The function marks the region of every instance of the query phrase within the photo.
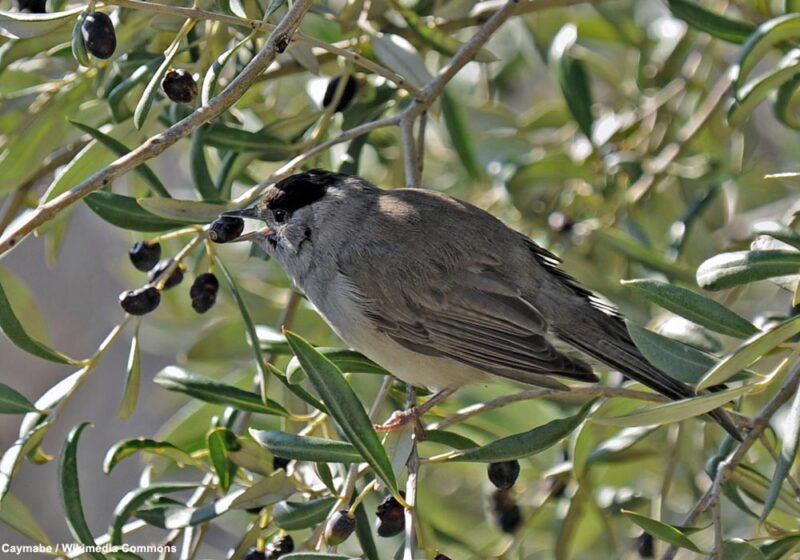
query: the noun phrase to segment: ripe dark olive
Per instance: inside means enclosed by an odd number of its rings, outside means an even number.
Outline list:
[[[488,476],[491,482],[499,489],[507,489],[512,487],[517,480],[520,470],[520,466],[517,460],[490,463],[487,468]]]
[[[162,80],[161,85],[164,92],[170,100],[180,103],[190,103],[195,99],[198,90],[196,82],[190,73],[182,69],[170,69],[166,74]]]
[[[376,522],[376,528],[377,534],[381,537],[391,537],[403,532],[405,528],[405,508],[398,502],[394,496],[388,495],[378,506],[376,512],[377,521]]]
[[[158,307],[161,298],[160,293],[156,288],[150,286],[124,292],[120,294],[119,301],[122,308],[128,313],[132,315],[143,315],[152,311]]]
[[[326,543],[330,546],[335,546],[345,541],[353,532],[356,526],[355,516],[351,516],[347,510],[339,510],[329,521],[325,530],[325,537]]]
[[[266,546],[266,552],[267,560],[277,560],[283,556],[291,553],[294,549],[294,541],[290,534],[284,534],[282,535],[278,535]]]
[[[283,469],[285,470],[290,462],[290,460],[282,457],[274,456],[273,459],[273,470]]]
[[[263,551],[260,551],[255,548],[251,548],[245,556],[243,560],[266,560],[267,557]]]
[[[244,223],[241,218],[226,216],[221,216],[211,224],[209,231],[209,237],[213,242],[220,243],[224,243],[229,242],[239,237],[244,229]]]
[[[172,259],[163,259],[149,272],[148,279],[150,283],[154,283],[158,281],[163,274],[172,263]],[[179,284],[183,279],[185,266],[181,263],[174,270],[166,281],[162,289],[169,289]]]
[[[85,46],[87,51],[96,57],[102,59],[107,59],[112,56],[116,48],[116,36],[112,21],[105,13],[99,12],[94,12],[86,16],[81,27],[81,31]]]
[[[636,538],[635,545],[638,553],[641,558],[651,558],[655,557],[654,542],[652,535],[646,532],[644,532]]]
[[[210,309],[215,303],[219,287],[219,283],[216,277],[213,273],[204,273],[196,277],[190,289],[190,296],[193,309],[199,313],[204,313]]]
[[[492,512],[495,519],[503,532],[508,533],[512,533],[522,524],[522,515],[521,510],[517,504],[514,497],[508,489],[497,489],[492,496]]]
[[[345,85],[335,109],[335,112],[342,112],[347,108],[357,93],[358,87],[358,83],[356,79],[353,75],[348,75]],[[342,76],[338,75],[331,79],[327,86],[323,99],[323,107],[328,108],[335,99],[337,88]]]
[[[451,560],[450,557],[449,557],[442,553],[438,553],[434,558],[434,560]]]
[[[18,8],[20,12],[39,13],[46,13],[46,0],[18,0]]]
[[[134,267],[141,271],[146,272],[152,269],[158,262],[161,256],[161,245],[157,242],[141,241],[134,244],[129,250],[129,257]]]

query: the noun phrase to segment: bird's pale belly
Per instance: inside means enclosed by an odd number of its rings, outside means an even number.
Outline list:
[[[374,328],[351,297],[346,296],[345,288],[341,282],[334,282],[321,297],[307,293],[308,298],[335,332],[347,345],[363,354],[390,372],[394,376],[411,385],[436,389],[454,388],[473,383],[490,381],[491,377],[484,372],[447,358],[432,357],[409,350]]]

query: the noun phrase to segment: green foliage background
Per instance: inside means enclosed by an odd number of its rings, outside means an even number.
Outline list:
[[[419,444],[419,457],[428,458],[522,434],[558,418],[574,417],[576,425],[548,438],[539,430],[512,440],[502,452],[520,454],[523,472],[512,492],[524,515],[522,528],[504,535],[493,520],[484,462],[448,460],[421,463],[417,506],[419,559],[442,551],[452,558],[634,558],[642,527],[656,536],[659,554],[677,544],[683,557],[788,558],[800,544],[795,458],[799,434],[798,361],[800,245],[797,149],[800,16],[795,2],[597,1],[530,0],[518,3],[500,30],[423,110],[422,184],[482,206],[564,258],[563,268],[617,304],[635,326],[630,327],[641,350],[668,373],[706,388],[725,382],[744,425],[755,419],[753,440],[738,445],[701,417],[709,409],[702,397],[656,410],[646,394],[616,391],[617,375],[604,374],[605,392],[536,393],[473,416],[453,416],[467,406],[520,392],[508,383],[464,389],[425,418],[430,428],[443,422],[447,431]],[[240,557],[259,535],[269,539],[282,525],[311,550],[333,501],[328,499],[306,523],[288,520],[284,501],[303,502],[330,497],[319,476],[341,493],[346,467],[333,460],[325,476],[324,451],[307,441],[296,444],[304,459],[290,465],[288,480],[272,471],[269,444],[262,448],[246,429],[286,431],[351,442],[377,472],[410,442],[410,434],[392,436],[380,447],[360,410],[349,417],[319,417],[296,393],[358,399],[368,410],[380,388],[382,371],[356,355],[329,354],[349,379],[297,338],[289,341],[275,327],[283,323],[320,348],[342,346],[312,309],[292,293],[279,266],[239,247],[205,245],[203,228],[220,210],[251,201],[270,180],[290,173],[286,163],[346,170],[386,187],[415,183],[408,170],[417,164],[396,120],[361,135],[346,132],[422,104],[386,77],[400,77],[419,89],[444,70],[451,57],[504,3],[465,0],[404,2],[315,2],[299,29],[310,41],[296,41],[228,110],[153,160],[81,199],[92,215],[58,202],[116,159],[184,118],[224,88],[265,44],[267,33],[252,33],[245,17],[277,23],[288,11],[283,2],[200,2],[193,13],[188,3],[117,0],[95,5],[114,19],[119,46],[111,60],[77,65],[70,39],[84,5],[50,0],[48,16],[22,15],[5,0],[0,0],[0,251],[20,253],[43,243],[50,269],[47,282],[70,284],[69,296],[93,305],[87,278],[63,278],[59,253],[74,226],[73,214],[103,223],[103,243],[114,247],[95,267],[112,268],[127,288],[146,281],[125,262],[124,251],[132,242],[164,234],[164,256],[182,255],[189,277],[213,268],[224,284],[218,303],[206,315],[195,315],[189,304],[187,282],[165,293],[159,310],[139,320],[115,311],[111,336],[84,360],[70,358],[76,349],[51,350],[46,332],[57,327],[40,315],[21,264],[0,268],[0,326],[10,341],[34,355],[57,363],[59,384],[42,396],[27,391],[13,372],[0,367],[0,411],[19,429],[2,442],[0,520],[36,543],[55,538],[23,502],[36,488],[17,488],[10,475],[56,460],[65,519],[75,539],[85,541],[107,530],[84,523],[98,505],[82,503],[78,485],[97,487],[107,479],[78,477],[75,458],[97,470],[103,456],[79,451],[107,421],[88,405],[80,409],[81,419],[98,425],[94,430],[75,429],[63,444],[60,416],[91,374],[118,378],[120,415],[132,419],[126,438],[149,438],[145,443],[122,443],[108,469],[130,451],[146,476],[126,480],[124,490],[142,494],[140,503],[103,521],[113,527],[137,516],[151,526],[124,540],[159,543],[169,535],[162,527],[193,498],[181,483],[207,483],[191,505],[201,507],[272,477],[260,518],[236,506],[219,517],[205,511],[173,538],[192,542],[198,558]],[[170,43],[177,47],[173,65],[194,72],[207,94],[191,105],[175,105],[160,93],[156,72]],[[360,85],[355,101],[341,114],[320,107],[330,77],[354,73]],[[337,548],[340,553],[388,559],[402,553],[404,538],[378,539],[373,553],[361,518],[361,534]],[[140,433],[136,419],[165,406],[172,418],[154,433]],[[406,405],[404,388],[397,384],[375,411],[378,419]],[[100,361],[106,349],[132,346],[128,372]],[[53,209],[37,227],[38,238],[16,243],[15,233],[44,207]],[[64,321],[77,329],[98,319],[88,310]],[[266,405],[252,378],[270,378]],[[379,497],[374,492],[364,500],[368,525]],[[578,408],[600,395],[583,423]],[[401,465],[383,481],[407,481]],[[162,398],[165,388],[182,394],[179,400]],[[6,343],[2,362],[19,352]],[[315,150],[344,132],[343,142]]]

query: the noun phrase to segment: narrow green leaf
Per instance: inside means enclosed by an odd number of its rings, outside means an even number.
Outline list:
[[[577,28],[573,23],[567,23],[555,36],[550,52],[550,62],[554,67],[560,89],[569,110],[584,135],[591,140],[592,136],[593,116],[591,109],[592,99],[589,76],[582,60],[576,57],[574,53],[574,48],[577,38]]]
[[[286,501],[277,503],[273,509],[274,521],[278,527],[288,531],[298,530],[313,526],[325,520],[329,512],[337,499],[331,497],[314,500],[307,502],[296,502]]]
[[[117,156],[121,157],[127,154],[131,151],[126,145],[110,136],[93,127],[70,119],[70,123],[90,135],[105,146]],[[166,198],[171,198],[169,191],[163,183],[147,164],[141,163],[133,170],[142,177],[150,186],[154,193]]]
[[[449,446],[454,449],[462,450],[479,447],[479,446],[474,440],[456,433],[442,430],[426,430],[425,437],[425,442],[435,443]]]
[[[178,50],[177,48],[170,48],[165,54],[164,59],[148,82],[134,111],[134,125],[137,130],[141,129],[149,112],[156,95],[159,89],[160,84],[164,76],[171,65],[174,57]]]
[[[587,457],[587,464],[611,462],[630,451],[636,445],[653,432],[657,428],[650,426],[638,426],[624,429],[613,437],[596,446]],[[630,457],[628,455],[623,458]]]
[[[114,510],[111,525],[109,528],[110,544],[114,546],[122,546],[123,528],[132,514],[151,497],[157,495],[183,491],[197,488],[197,484],[189,483],[157,483],[146,487],[138,488],[127,493],[120,501]]]
[[[265,404],[270,400],[267,398],[269,383],[269,368],[262,352],[257,330],[252,320],[250,313],[234,279],[219,257],[215,255],[215,261],[222,272],[231,290],[233,296],[239,308],[240,313],[244,322],[249,343],[253,352],[256,365],[261,377],[260,381],[261,399]]]
[[[697,268],[697,282],[700,287],[710,290],[719,290],[770,278],[791,275],[800,273],[800,251],[782,250],[766,250],[762,251],[742,251],[719,254],[704,262]]]
[[[240,509],[250,509],[256,507],[262,508],[266,506],[275,504],[289,497],[298,491],[293,480],[289,478],[283,470],[273,472],[247,489],[236,497],[231,504],[231,508]]]
[[[320,347],[315,349],[336,365],[342,371],[348,373],[368,373],[382,375],[389,374],[386,370],[362,354],[352,350],[341,348],[330,348]],[[298,359],[294,356],[290,361],[286,368],[286,377],[290,383],[295,384],[302,382],[306,377]]]
[[[740,88],[751,71],[764,57],[771,49],[784,41],[793,39],[800,36],[800,14],[787,14],[769,20],[759,25],[744,44],[741,49],[737,65],[732,68],[735,87]]]
[[[397,494],[397,484],[390,461],[361,403],[340,370],[329,360],[320,354],[304,339],[286,330],[285,334],[288,342],[331,415],[347,438],[370,465],[378,476],[384,481],[393,494]]]
[[[154,381],[166,389],[183,393],[206,402],[230,406],[239,410],[278,416],[290,416],[289,412],[277,402],[269,400],[265,404],[256,393],[250,392],[203,377],[174,366],[169,366],[156,375]]]
[[[739,20],[735,20],[712,12],[689,0],[668,0],[668,6],[673,15],[682,20],[697,30],[705,32],[712,36],[728,42],[739,44],[744,43],[752,33],[756,30],[755,26]]]
[[[227,492],[233,482],[237,469],[237,465],[230,461],[228,457],[228,450],[239,448],[236,435],[231,431],[225,428],[216,428],[208,433],[206,440],[210,460],[219,481],[220,486],[223,492]]]
[[[66,520],[71,533],[76,540],[85,545],[93,547],[97,546],[92,533],[85,519],[80,493],[77,458],[77,447],[82,432],[90,423],[83,422],[71,430],[62,448],[59,460],[58,474],[59,478],[59,494],[66,516]],[[103,560],[105,556],[97,552],[88,552],[89,555],[96,559]]]
[[[141,207],[135,198],[104,191],[97,191],[90,194],[83,199],[89,208],[104,220],[118,227],[134,231],[149,232],[158,232],[186,227],[190,223],[164,219],[155,215]]]
[[[493,442],[481,447],[465,450],[453,456],[450,461],[492,462],[512,460],[536,454],[554,445],[566,437],[576,429],[586,417],[594,403],[593,399],[584,405],[575,415],[565,418],[555,420],[526,432],[513,435]]]
[[[219,214],[230,209],[229,205],[189,200],[170,199],[160,198],[139,198],[137,201],[139,205],[147,211],[157,216],[167,219],[195,223],[207,223],[212,221],[217,218]]]
[[[108,475],[120,461],[139,452],[143,452],[171,458],[179,465],[192,465],[197,463],[189,453],[168,442],[164,442],[146,438],[135,438],[122,440],[111,447],[106,454],[103,464],[103,472]]]
[[[753,545],[740,539],[732,539],[724,542],[722,549],[722,560],[765,560],[764,554],[757,548]]]
[[[132,338],[127,365],[125,384],[122,401],[116,416],[122,419],[128,419],[135,409],[138,401],[141,368],[140,365],[140,355],[138,339],[138,326]]]
[[[269,18],[279,9],[287,3],[287,0],[270,0],[265,16],[265,21],[269,21]]]
[[[257,442],[265,447],[273,454],[283,458],[319,462],[359,463],[363,460],[357,449],[352,445],[344,442],[314,437],[300,436],[273,430],[257,430],[251,429],[250,434]]]
[[[23,326],[19,321],[7,297],[2,285],[0,283],[0,329],[16,346],[29,353],[49,361],[66,364],[79,364],[80,362],[52,349],[31,337],[26,331]]]
[[[703,377],[697,385],[697,390],[701,391],[709,387],[723,383],[737,373],[765,355],[780,344],[790,339],[800,332],[800,317],[794,317],[784,322],[779,326],[749,340],[734,352],[721,361]]]
[[[272,463],[272,456],[261,446],[255,442],[247,438],[240,438],[237,439],[238,447],[232,449],[228,448],[228,458],[235,464],[240,467],[252,472],[268,476],[273,472]]]
[[[363,560],[380,560],[380,556],[371,530],[372,522],[367,513],[363,502],[358,505],[355,512],[356,520],[356,535],[362,550]]]
[[[418,87],[424,87],[432,78],[419,52],[405,39],[397,35],[387,33],[375,35],[371,39],[372,45],[375,55],[380,62]]]
[[[106,98],[114,121],[119,122],[125,121],[131,117],[133,113],[124,101],[125,96],[147,79],[150,74],[163,62],[163,56],[155,56],[146,63],[141,65],[131,72],[128,77],[113,88],[108,94]]]
[[[759,547],[766,560],[780,560],[791,557],[791,553],[796,551],[800,545],[800,535],[791,535],[772,541],[767,541]]]
[[[84,7],[80,6],[64,11],[38,14],[23,12],[0,11],[0,35],[13,39],[25,39],[47,34],[70,21],[77,14],[83,11]]]
[[[800,234],[785,224],[781,222],[773,220],[766,220],[753,224],[753,233],[757,235],[766,235],[795,247],[800,251]],[[798,49],[798,56],[800,56],[800,49]],[[800,62],[798,69],[800,72]]]
[[[800,92],[800,77],[796,74],[786,81],[778,87],[773,109],[776,118],[786,126],[795,130],[800,130],[800,120],[796,114],[796,109]]]
[[[629,333],[636,346],[649,361],[658,368],[672,377],[686,383],[695,384],[712,368],[719,362],[716,358],[684,343],[640,327],[629,321],[625,321]]]
[[[632,413],[620,416],[610,417],[594,417],[590,420],[601,425],[622,426],[638,426],[661,425],[680,421],[707,413],[753,390],[753,385],[745,386],[691,398],[684,399],[650,407],[646,407]]]
[[[201,87],[201,103],[203,106],[208,105],[211,98],[215,96],[216,92],[218,76],[224,67],[234,54],[244,45],[250,41],[257,31],[253,32],[217,57],[213,64],[209,67],[204,76]]]
[[[3,454],[0,460],[0,503],[7,494],[13,477],[20,463],[41,441],[50,425],[46,420],[26,430],[9,447]]]
[[[461,162],[468,174],[473,180],[477,180],[481,175],[481,168],[477,157],[471,132],[467,124],[465,116],[459,105],[445,89],[440,99],[443,118],[451,140]]]
[[[775,67],[752,79],[740,87],[734,89],[734,94],[727,109],[726,117],[730,126],[737,126],[744,122],[758,105],[768,97],[778,88],[795,76],[800,70],[800,50],[792,48]]]
[[[71,41],[71,48],[74,59],[82,66],[87,67],[91,67],[91,60],[86,49],[82,33],[82,26],[88,11],[85,11],[79,15],[73,27]]]
[[[203,199],[207,201],[214,201],[220,199],[218,190],[210,174],[205,154],[202,129],[198,129],[193,133],[191,138],[190,165],[191,174],[194,185],[196,189]]]
[[[44,530],[28,508],[12,494],[7,494],[0,503],[0,521],[16,531],[37,543],[47,546],[51,546],[51,541]]]
[[[750,337],[760,331],[754,325],[739,315],[717,302],[684,288],[663,281],[640,279],[635,280],[621,281],[623,285],[632,288],[654,303],[691,321],[725,335],[742,338]]]
[[[660,253],[654,249],[645,245],[628,234],[616,229],[604,229],[594,231],[594,236],[607,245],[621,252],[632,260],[638,262],[651,269],[663,273],[672,278],[688,283],[694,281],[694,276],[691,270],[677,263],[669,261]]]
[[[675,527],[662,522],[631,511],[621,510],[624,515],[647,532],[660,539],[681,548],[685,548],[697,553],[702,554],[702,552],[685,534]]]
[[[769,491],[760,520],[765,521],[778,499],[784,481],[788,475],[797,455],[798,447],[800,443],[800,391],[796,391],[789,413],[783,421],[784,433],[781,451],[777,460]]]
[[[401,14],[405,20],[408,26],[417,37],[436,51],[450,56],[454,55],[463,44],[451,35],[441,30],[436,25],[428,25],[417,13],[410,9],[405,7],[395,0],[389,0],[390,6]],[[497,57],[486,49],[480,49],[473,59],[478,62],[493,62],[498,60]]]
[[[765,503],[768,496],[771,482],[768,478],[749,465],[741,462],[733,471],[730,477],[730,481],[752,499],[760,503]],[[781,511],[794,517],[800,516],[800,505],[794,493],[787,489],[781,488],[775,507]]]
[[[31,412],[38,412],[35,406],[28,399],[11,387],[3,383],[0,383],[0,414],[17,414]]]
[[[206,146],[237,152],[251,152],[260,159],[269,160],[287,159],[295,153],[296,149],[288,146],[284,140],[275,136],[263,129],[256,132],[246,130],[219,123],[215,123],[204,129],[204,142]]]

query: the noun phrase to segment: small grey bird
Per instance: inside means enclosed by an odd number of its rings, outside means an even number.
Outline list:
[[[271,187],[253,208],[224,214],[265,221],[266,226],[239,238],[256,242],[279,263],[343,341],[407,383],[436,389],[441,392],[417,409],[395,414],[385,426],[390,429],[421,413],[459,387],[496,376],[532,385],[568,390],[555,376],[585,382],[599,381],[590,364],[602,363],[672,399],[692,397],[695,390],[658,370],[635,347],[620,316],[558,268],[559,258],[486,212],[470,204],[436,192],[420,189],[383,190],[359,177],[316,169],[290,176]],[[728,416],[720,409],[709,413],[734,438],[742,437]]]

